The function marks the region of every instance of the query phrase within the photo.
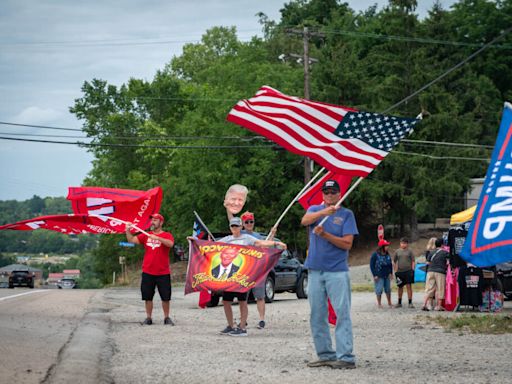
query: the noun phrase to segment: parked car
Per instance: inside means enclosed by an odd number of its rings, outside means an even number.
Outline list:
[[[498,288],[508,299],[512,299],[512,262],[508,262],[506,263],[496,264],[496,272],[498,283]]]
[[[299,299],[303,299],[307,298],[307,294],[308,274],[302,263],[295,257],[292,254],[289,250],[284,250],[278,262],[272,270],[268,273],[265,283],[265,302],[270,303],[274,300],[275,293],[290,292],[295,292]],[[213,307],[218,305],[221,295],[212,294],[211,302],[206,306]],[[249,300],[255,300],[251,289],[249,296]]]
[[[30,288],[34,288],[34,283],[35,277],[34,273],[33,273],[28,270],[16,270],[12,271],[9,277],[9,288],[13,289],[16,285],[18,287],[25,286]]]
[[[61,289],[72,289],[77,288],[77,284],[74,278],[62,278],[57,284],[58,288]]]

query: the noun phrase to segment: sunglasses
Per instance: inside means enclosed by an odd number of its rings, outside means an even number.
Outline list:
[[[230,227],[241,227],[238,225],[230,225]]]
[[[252,220],[248,220],[243,223],[249,224],[253,224],[255,222]]]
[[[323,190],[322,192],[327,195],[331,194],[332,195],[338,194],[339,192],[338,190],[330,189],[325,189],[327,190]]]

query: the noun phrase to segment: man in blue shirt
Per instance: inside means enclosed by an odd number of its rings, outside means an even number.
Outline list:
[[[352,247],[354,236],[359,234],[352,210],[335,206],[341,197],[339,184],[334,180],[327,180],[322,187],[324,204],[311,206],[301,220],[301,224],[309,227],[309,237],[310,245],[305,265],[308,269],[308,297],[311,309],[310,324],[316,351],[319,360],[307,363],[309,367],[316,367],[327,366],[332,368],[345,369],[355,368],[355,357],[353,353],[353,343],[352,324],[350,315],[351,299],[351,290],[348,263],[349,251]],[[328,297],[337,315],[335,331],[336,350],[333,350],[328,321]],[[324,217],[328,217],[323,225],[318,225]]]

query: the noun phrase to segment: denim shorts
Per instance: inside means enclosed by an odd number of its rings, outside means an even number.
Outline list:
[[[390,285],[390,281],[389,277],[378,277],[377,281],[374,282],[375,286],[375,292],[377,295],[381,295],[383,291],[387,294],[391,293]]]
[[[263,282],[263,283],[257,286],[252,289],[253,294],[256,300],[265,298],[265,282]]]

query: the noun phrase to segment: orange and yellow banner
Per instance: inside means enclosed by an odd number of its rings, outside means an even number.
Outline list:
[[[185,289],[185,294],[205,290],[217,292],[225,291],[234,292],[246,292],[253,288],[264,279],[277,262],[283,250],[275,248],[263,248],[194,239],[189,239],[190,252]]]

